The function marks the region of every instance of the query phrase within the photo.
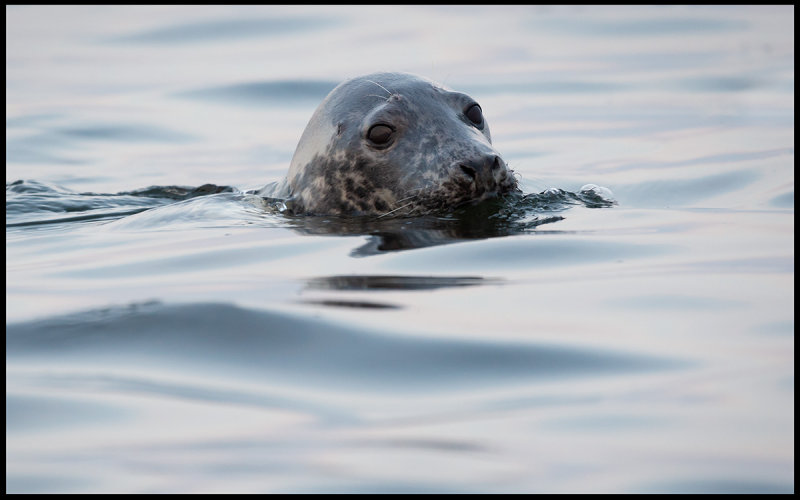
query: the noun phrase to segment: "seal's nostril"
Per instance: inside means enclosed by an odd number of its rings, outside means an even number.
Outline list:
[[[491,168],[493,170],[497,170],[500,166],[500,160],[498,156],[495,156],[495,158]]]
[[[472,168],[468,166],[461,164],[459,165],[462,171],[469,176],[474,180],[475,180],[477,174],[475,170],[475,169]]]

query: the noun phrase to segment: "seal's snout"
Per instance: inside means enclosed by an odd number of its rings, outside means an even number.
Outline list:
[[[505,163],[499,155],[492,153],[487,153],[474,158],[458,162],[457,168],[464,177],[475,183],[479,190],[493,191],[497,189],[498,184],[502,182],[507,176],[507,168]]]

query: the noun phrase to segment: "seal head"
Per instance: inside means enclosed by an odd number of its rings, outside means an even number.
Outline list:
[[[428,79],[407,73],[376,73],[345,81],[332,90],[315,111],[302,136],[293,157],[286,180],[289,191],[287,203],[295,213],[366,215],[411,215],[422,214],[518,190],[516,179],[492,144],[489,128],[479,104],[467,94],[454,91]]]

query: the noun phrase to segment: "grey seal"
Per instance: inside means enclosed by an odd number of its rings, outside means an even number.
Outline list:
[[[299,141],[287,175],[276,191],[286,195],[286,206],[298,214],[345,215],[416,215],[449,208],[519,190],[513,173],[492,145],[489,128],[480,105],[467,94],[455,91],[426,78],[407,73],[381,72],[350,79],[336,86],[315,110]]]

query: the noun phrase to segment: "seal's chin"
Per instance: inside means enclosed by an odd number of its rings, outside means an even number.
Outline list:
[[[485,201],[499,198],[514,192],[521,192],[515,183],[507,185],[498,185],[496,190],[487,190],[477,196],[468,197],[463,201],[457,204],[455,208],[471,205],[475,205]]]
[[[477,198],[467,199],[456,204],[451,208],[455,209],[477,205],[485,201],[497,198],[503,194],[496,192],[486,192]]]

